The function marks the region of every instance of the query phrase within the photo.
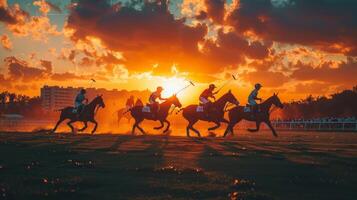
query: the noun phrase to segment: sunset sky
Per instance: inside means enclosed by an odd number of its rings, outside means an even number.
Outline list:
[[[188,79],[197,84],[180,95],[182,99],[193,100],[198,98],[198,93],[212,82],[220,86],[230,79],[232,73],[238,77],[238,81],[232,81],[224,91],[231,89],[241,102],[246,102],[246,97],[256,81],[263,84],[262,96],[266,98],[274,92],[278,92],[285,101],[302,98],[308,95],[325,95],[357,85],[357,1],[353,0],[187,0],[155,1],[100,0],[0,0],[0,58],[0,89],[31,95],[39,95],[39,89],[43,84],[52,85],[89,87],[91,77],[97,81],[93,86],[98,87],[134,90],[154,89],[159,85],[163,85],[166,97],[188,84]]]

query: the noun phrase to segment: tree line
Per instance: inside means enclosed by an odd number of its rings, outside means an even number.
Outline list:
[[[31,97],[26,95],[18,94],[6,91],[4,91],[0,93],[0,114],[19,114],[28,117],[40,117],[43,112],[41,106],[41,99],[39,96]]]
[[[311,119],[316,118],[331,117],[335,118],[340,117],[357,117],[357,85],[351,89],[335,93],[327,97],[323,96],[314,97],[310,95],[304,99],[297,101],[293,101],[285,104],[285,108],[279,112],[279,118],[287,120],[290,119]]]

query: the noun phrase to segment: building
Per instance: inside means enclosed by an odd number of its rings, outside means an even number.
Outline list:
[[[41,88],[40,96],[42,101],[42,108],[48,111],[52,111],[64,108],[68,106],[73,106],[75,97],[78,93],[81,88],[68,87],[52,86],[48,86],[46,85]],[[125,106],[125,101],[130,95],[134,95],[135,97],[143,99],[147,99],[150,94],[149,90],[141,91],[129,91],[123,90],[119,91],[116,89],[112,90],[108,90],[103,88],[86,88],[87,93],[86,95],[89,101],[96,97],[96,95],[103,95],[107,106],[110,101],[114,105],[121,106]]]
[[[42,102],[42,108],[46,110],[54,110],[61,109],[68,106],[72,106],[74,103],[74,99],[79,90],[79,88],[67,87],[67,88],[56,86],[46,86],[45,84],[45,86],[41,88],[41,92],[40,94]]]

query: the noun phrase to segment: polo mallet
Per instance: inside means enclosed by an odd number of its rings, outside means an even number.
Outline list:
[[[192,85],[192,86],[196,86],[195,85],[192,81],[189,81],[190,84],[182,88],[174,94],[176,95],[181,92],[183,91]],[[172,110],[171,112],[170,110],[170,114],[172,114],[175,109],[175,106]]]
[[[189,81],[190,84],[184,87],[174,94],[176,94],[176,95],[181,92],[183,91],[192,85],[192,86],[196,86],[195,85],[192,81]]]
[[[92,78],[91,80],[90,78],[91,83],[90,84],[90,88],[92,88],[93,83],[97,82],[96,81],[96,80]]]
[[[223,88],[227,85],[233,80],[237,80],[236,76],[234,76],[233,74],[231,75],[233,79],[228,80],[228,81],[221,86],[217,91],[217,93]]]

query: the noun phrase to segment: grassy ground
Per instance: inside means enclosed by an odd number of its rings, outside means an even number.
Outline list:
[[[0,133],[0,199],[172,199],[244,199],[251,200],[290,199],[312,199],[316,200],[339,199],[357,199],[357,134],[349,133],[281,133],[279,138],[272,138],[270,133],[245,134],[227,139],[217,138],[206,138],[202,139],[181,137],[165,136],[89,135],[76,135],[64,134],[52,135],[28,133]]]

